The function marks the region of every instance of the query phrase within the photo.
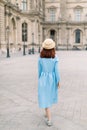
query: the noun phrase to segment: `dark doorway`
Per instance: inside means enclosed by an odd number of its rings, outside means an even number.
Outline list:
[[[50,30],[50,38],[52,38],[55,42],[55,30]]]
[[[81,41],[80,39],[81,35],[80,37],[81,33],[81,32],[78,28],[75,32],[75,41],[76,43],[80,43]]]

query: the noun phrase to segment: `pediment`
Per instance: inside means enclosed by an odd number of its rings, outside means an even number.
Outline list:
[[[83,7],[78,5],[77,7],[76,5],[74,9],[83,9]]]
[[[58,7],[54,6],[49,6],[48,9],[56,9]]]

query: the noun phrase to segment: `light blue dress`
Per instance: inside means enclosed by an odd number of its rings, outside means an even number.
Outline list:
[[[58,67],[58,58],[56,57],[54,58],[39,58],[38,63],[38,97],[39,107],[42,108],[47,108],[52,106],[52,104],[57,103],[58,99],[58,87],[57,85],[60,79],[60,77]]]

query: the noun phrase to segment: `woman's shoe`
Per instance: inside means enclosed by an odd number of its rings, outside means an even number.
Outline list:
[[[51,120],[47,120],[46,124],[49,126],[52,126],[53,124]]]

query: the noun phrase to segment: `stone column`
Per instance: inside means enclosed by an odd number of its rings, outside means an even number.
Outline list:
[[[40,26],[40,44],[42,44],[43,40],[43,29],[41,24]]]
[[[36,0],[30,0],[30,9],[35,9],[37,5]]]
[[[18,21],[16,21],[16,31],[15,29],[16,35],[16,42],[15,49],[17,49],[18,41],[18,28],[17,30],[18,26]]]
[[[67,31],[66,41],[67,45],[67,51],[69,49],[69,45],[70,35],[70,29],[67,25],[67,29],[66,27]]]
[[[66,32],[66,7],[67,9],[66,5],[67,7],[66,0],[61,0],[60,3],[60,7],[61,21],[61,42],[62,46],[64,44],[66,44],[66,34],[65,36]]]
[[[85,48],[86,50],[87,48],[87,25],[85,28],[85,45],[86,43]]]
[[[33,25],[34,27],[34,42],[36,45],[37,41],[37,21],[36,18]]]
[[[73,45],[73,39],[72,28],[70,26],[69,37],[69,42],[72,47]]]
[[[43,26],[42,31],[42,41],[46,40],[45,39],[45,28]]]
[[[59,38],[58,39],[59,43],[58,43],[60,46],[61,42],[61,28],[60,27],[58,28],[59,32]]]
[[[60,12],[62,21],[66,21],[66,11],[67,5],[66,0],[60,0]]]
[[[1,48],[1,6],[0,8],[0,50]]]
[[[4,9],[4,5],[0,3],[0,47],[5,47],[6,42],[5,41],[5,20]]]
[[[58,50],[59,38],[59,29],[58,27],[57,36],[57,48]]]
[[[20,19],[21,18],[17,19],[16,20],[16,46],[17,48],[18,44],[21,44],[22,34],[21,36],[22,29],[22,25]],[[19,36],[19,34],[20,34],[20,35]]]
[[[83,34],[82,39],[82,46],[83,48],[86,43],[86,38],[87,40],[86,35],[86,30],[85,25],[83,29],[83,33],[82,36]]]
[[[66,33],[67,29],[66,31],[66,25],[67,24],[63,23],[61,25],[61,44],[64,45],[68,42],[66,42],[67,37]]]
[[[33,41],[36,45],[37,34],[36,30],[37,32],[36,28],[37,29],[36,19],[31,21],[31,27],[32,25],[31,30],[31,36],[33,33],[33,40],[35,41]],[[31,39],[31,41],[32,41],[32,40]]]

